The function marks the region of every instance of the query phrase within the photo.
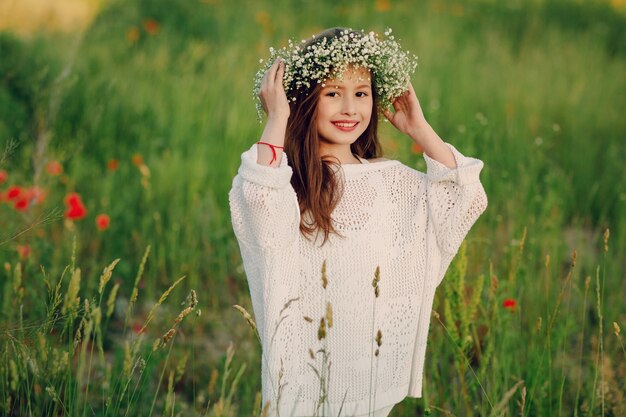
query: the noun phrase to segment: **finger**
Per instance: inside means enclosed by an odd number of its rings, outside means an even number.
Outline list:
[[[284,60],[281,59],[278,66],[276,73],[276,81],[280,80],[282,81],[284,73],[285,65],[285,64]]]
[[[409,96],[414,96],[416,99],[417,97],[416,93],[411,83],[409,81],[408,89],[409,87],[408,92]]]
[[[263,87],[263,85],[267,85],[269,81],[269,75],[271,71],[272,66],[270,66],[265,72],[262,78],[262,79],[261,83]]]
[[[269,67],[264,76],[264,80],[266,84],[271,85],[274,83],[276,75],[275,72],[279,62],[280,57],[279,59],[278,57],[270,67]]]

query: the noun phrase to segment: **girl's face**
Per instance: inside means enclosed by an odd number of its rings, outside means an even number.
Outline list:
[[[367,68],[361,67],[356,70],[350,64],[343,74],[343,81],[336,79],[329,79],[325,81],[326,86],[321,89],[317,105],[317,118],[316,123],[319,136],[324,145],[349,145],[355,142],[369,125],[372,113],[373,101],[371,85],[371,74]]]

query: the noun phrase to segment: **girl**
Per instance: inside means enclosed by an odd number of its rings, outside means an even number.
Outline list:
[[[257,73],[255,92],[268,118],[260,141],[244,152],[229,195],[232,223],[240,247],[263,353],[262,370],[263,401],[272,416],[388,416],[392,406],[406,397],[420,397],[430,315],[435,291],[466,234],[487,206],[487,197],[478,177],[484,162],[461,154],[454,146],[443,141],[427,123],[409,78],[416,65],[391,37],[380,41],[375,34],[333,27],[297,45],[270,51],[278,58]],[[428,172],[420,172],[397,161],[382,158],[376,129],[380,113],[423,150]]]

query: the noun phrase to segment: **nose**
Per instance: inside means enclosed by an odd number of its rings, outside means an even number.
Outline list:
[[[349,95],[346,95],[342,101],[342,113],[346,114],[347,115],[354,115],[356,114],[355,101],[353,97]]]

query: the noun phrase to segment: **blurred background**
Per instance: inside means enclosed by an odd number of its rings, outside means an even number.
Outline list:
[[[489,198],[489,207],[472,229],[436,297],[425,370],[424,399],[407,398],[393,409],[392,416],[451,415],[626,415],[626,354],[620,327],[626,325],[626,169],[626,118],[626,1],[522,0],[329,1],[153,0],[0,0],[0,344],[0,415],[111,414],[259,415],[261,350],[254,332],[233,304],[252,312],[246,279],[230,220],[228,193],[242,153],[258,140],[264,126],[257,121],[252,92],[254,75],[271,46],[278,48],[335,25],[380,33],[390,26],[398,43],[418,56],[418,68],[412,81],[428,121],[445,141],[486,163],[480,176]],[[379,130],[385,155],[424,172],[425,160],[409,139],[384,122]]]

